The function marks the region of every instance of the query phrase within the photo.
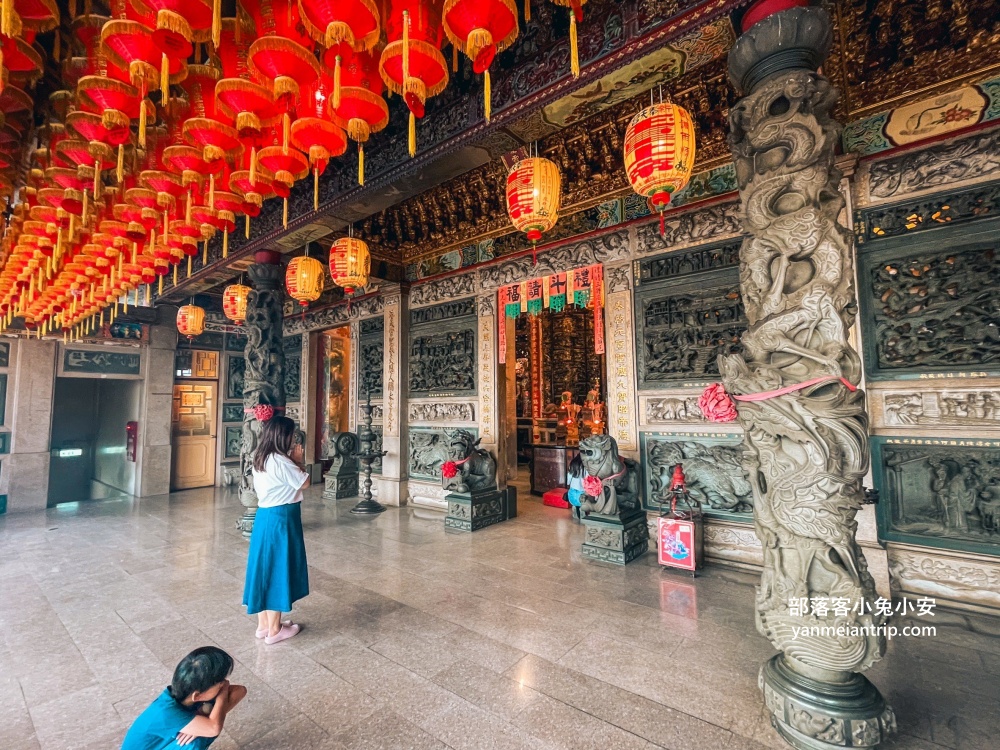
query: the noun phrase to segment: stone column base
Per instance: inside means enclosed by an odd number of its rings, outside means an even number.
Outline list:
[[[359,473],[348,473],[340,476],[329,474],[325,477],[325,488],[322,496],[324,500],[335,500],[346,498],[354,497],[359,495]]]
[[[782,653],[778,654],[763,665],[759,674],[758,684],[764,694],[772,725],[785,740],[798,750],[829,750],[833,748],[874,748],[896,730],[895,715],[875,686],[860,673],[849,673],[843,682],[826,682],[808,678],[792,668]]]
[[[244,538],[249,539],[252,533],[257,507],[245,507],[244,514],[236,521],[236,528],[241,531]]]
[[[449,530],[472,532],[506,520],[505,505],[505,492],[494,489],[475,493],[449,493],[445,499],[448,505],[448,511],[445,520],[445,528]]]
[[[649,539],[646,511],[637,510],[612,516],[592,513],[582,519],[586,530],[585,537],[581,550],[584,558],[621,565],[625,565],[648,551]]]

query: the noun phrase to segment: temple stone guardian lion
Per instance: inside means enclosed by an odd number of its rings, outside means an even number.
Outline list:
[[[493,455],[478,447],[480,440],[467,430],[457,429],[445,431],[447,459],[441,464],[442,488],[450,491],[446,498],[448,513],[445,520],[446,529],[461,531],[474,531],[507,520],[506,493],[497,488],[497,463]]]
[[[646,513],[642,510],[637,463],[619,455],[617,442],[609,435],[593,435],[580,441],[579,452],[585,469],[584,494],[581,499],[581,509],[584,513],[585,538],[581,553],[589,559],[623,565],[635,559],[648,550],[648,533]]]

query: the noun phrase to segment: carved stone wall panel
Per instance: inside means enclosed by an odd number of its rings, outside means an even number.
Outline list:
[[[986,556],[943,550],[933,550],[889,542],[887,549],[893,592],[895,596],[907,596],[911,598],[930,597],[954,607],[986,612],[993,615],[1000,613],[1000,561]]]
[[[407,470],[409,478],[441,482],[441,466],[448,458],[448,440],[446,428],[414,426],[408,430]],[[475,428],[463,428],[478,437],[480,431]]]
[[[747,326],[746,316],[740,296],[738,279],[729,271],[704,275],[697,284],[684,280],[681,284],[669,281],[638,288],[635,293],[636,357],[639,390],[660,389],[692,381],[719,380],[718,360],[720,356],[742,352],[741,338]]]
[[[445,498],[451,491],[442,488],[440,482],[415,481],[411,479],[407,484],[408,501],[414,505],[431,507],[437,509],[447,510],[448,504]]]
[[[763,564],[763,552],[761,542],[751,526],[719,519],[710,519],[706,521],[704,532],[705,554],[709,561],[731,566],[759,570]]]
[[[674,425],[697,425],[703,428],[710,423],[704,418],[698,405],[698,400],[703,388],[680,388],[668,389],[651,394],[639,394],[640,425],[645,426]],[[736,423],[712,424],[713,430],[740,432],[740,427]]]
[[[475,294],[477,290],[476,283],[476,276],[474,272],[470,272],[414,285],[410,292],[410,303],[415,307],[429,305],[447,300]]]
[[[475,318],[468,318],[450,322],[444,331],[445,324],[411,329],[409,351],[409,373],[408,386],[410,398],[433,395],[474,395],[477,391],[477,340]]]
[[[926,436],[955,436],[982,435],[986,437],[1000,437],[1000,386],[995,379],[986,379],[981,382],[948,379],[911,381],[903,385],[895,383],[890,387],[872,387],[867,394],[873,432],[885,435],[907,434]]]
[[[909,373],[960,372],[975,375],[980,372],[1000,372],[1000,296],[995,292],[1000,286],[1000,238],[977,242],[964,239],[959,227],[920,242],[903,244],[896,242],[892,250],[864,253],[859,276],[862,292],[862,307],[865,311],[866,361],[870,378],[885,378]]]
[[[665,217],[665,233],[661,236],[658,222],[654,221],[636,228],[636,252],[640,255],[680,250],[692,246],[744,235],[741,220],[742,212],[739,201],[718,204],[702,208],[695,208],[690,211]]]
[[[968,437],[964,439],[874,437],[872,441],[875,482],[880,491],[879,522],[881,536],[891,541],[947,548],[1000,556],[1000,441]]]
[[[871,162],[863,167],[862,180],[867,186],[867,197],[872,204],[945,189],[950,190],[977,183],[1000,178],[1000,127],[985,132],[979,132],[946,142],[911,151],[881,160]]]
[[[600,236],[570,243],[539,254],[535,265],[531,256],[522,256],[480,268],[477,275],[481,289],[492,291],[504,285],[598,263],[606,263],[628,259],[630,255],[629,231],[623,229]]]
[[[380,399],[384,397],[384,367],[385,355],[384,318],[381,316],[360,321],[357,349],[358,371],[358,391],[359,401],[363,401],[366,395],[370,393],[373,400]]]
[[[447,423],[470,423],[476,420],[476,406],[473,402],[436,399],[432,401],[422,401],[410,400],[408,404],[408,420],[411,424],[424,422]]]
[[[622,451],[633,452],[638,450],[638,421],[636,417],[636,394],[634,328],[631,312],[633,307],[630,269],[626,266],[623,270],[626,284],[624,288],[607,294],[605,314],[606,365],[607,371],[607,417],[609,434],[613,435]]]
[[[682,464],[692,498],[700,502],[705,513],[734,521],[751,522],[753,505],[752,488],[742,467],[743,439],[739,433],[707,432],[643,432],[641,436],[642,454],[647,508],[654,511],[665,498],[673,470],[678,463]]]

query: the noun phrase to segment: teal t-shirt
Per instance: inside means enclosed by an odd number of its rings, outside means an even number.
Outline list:
[[[177,735],[197,714],[197,706],[187,707],[175,700],[170,693],[169,689],[165,689],[157,698],[134,722],[125,737],[121,750],[163,750],[176,746],[175,739]],[[198,750],[208,746],[216,738],[200,738],[186,747]]]

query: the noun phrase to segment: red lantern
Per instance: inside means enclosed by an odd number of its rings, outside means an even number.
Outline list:
[[[378,71],[378,60],[371,52],[355,52],[346,42],[328,49],[325,55],[326,64],[341,72],[339,76],[335,72],[333,96],[328,99],[331,113],[346,125],[348,136],[358,144],[359,159],[358,178],[360,185],[364,185],[364,144],[372,134],[380,131],[387,126],[389,119],[388,107],[383,97],[383,83]]]
[[[506,193],[508,212],[515,227],[526,234],[528,239],[534,243],[541,239],[543,233],[555,226],[560,206],[561,180],[558,168],[554,162],[541,157],[534,157],[520,160],[508,173]]]
[[[242,284],[231,284],[226,287],[223,292],[223,309],[226,317],[238,324],[243,322],[246,317],[248,298],[252,288]]]
[[[329,262],[331,277],[334,283],[344,288],[346,294],[353,294],[357,287],[363,287],[367,284],[370,271],[370,254],[367,244],[362,240],[352,237],[343,237],[334,242],[329,252]]]
[[[486,122],[491,120],[491,89],[489,69],[497,53],[501,52],[511,45],[518,36],[517,8],[512,0],[444,0],[443,27],[450,41],[473,61],[473,69],[475,73],[484,75],[484,110]]]
[[[312,39],[299,31],[300,14],[296,0],[244,0],[243,6],[253,20],[258,37],[249,48],[249,61],[263,78],[273,80],[273,92],[276,98],[284,98],[286,109],[293,109],[299,97],[300,86],[311,84],[319,74],[319,64],[312,52]]]
[[[380,71],[383,79],[390,90],[402,96],[410,111],[408,144],[411,157],[416,154],[416,138],[415,119],[424,117],[426,99],[443,91],[449,80],[447,64],[441,52],[442,31],[439,8],[432,0],[390,0],[390,8],[386,23],[388,43],[381,54]]]
[[[695,133],[692,119],[686,110],[668,101],[652,105],[642,110],[634,116],[627,127],[624,145],[624,160],[626,172],[630,182],[637,193],[649,199],[654,209],[660,212],[661,235],[663,231],[663,214],[673,193],[684,188],[689,182],[695,158]]]
[[[179,308],[177,315],[177,327],[179,333],[191,339],[201,334],[204,330],[205,310],[197,305],[189,304]]]
[[[203,150],[203,157],[206,162],[220,160],[240,146],[239,136],[235,128],[223,121],[225,115],[216,107],[215,86],[220,74],[219,69],[208,65],[191,65],[189,69],[188,79],[184,84],[190,106],[190,116],[183,121],[182,131],[185,139]]]
[[[299,0],[302,22],[305,28],[316,41],[328,48],[344,42],[359,50],[370,50],[378,42],[380,31],[380,19],[378,10],[373,0]]]
[[[272,174],[272,188],[277,195],[283,199],[283,226],[287,226],[288,199],[291,189],[295,182],[306,176],[309,170],[309,162],[306,156],[291,146],[290,121],[289,115],[285,113],[282,140],[282,145],[274,145],[263,148],[257,155],[257,163]]]
[[[306,256],[295,257],[290,261],[286,270],[286,288],[289,296],[298,301],[302,307],[306,307],[309,303],[318,300],[323,291],[324,285],[324,272],[322,264],[314,258]]]
[[[328,115],[327,100],[332,93],[333,82],[329,76],[324,73],[313,84],[305,89],[300,114],[307,113],[307,116],[300,116],[290,125],[290,136],[292,145],[308,154],[309,160],[314,176],[314,211],[319,209],[319,177],[325,170],[331,157],[339,156],[347,150],[347,136],[342,126],[332,121]]]
[[[253,79],[248,63],[248,49],[254,33],[252,23],[242,13],[238,18],[222,19],[222,45],[219,51],[223,78],[215,85],[215,95],[218,108],[235,126],[240,138],[249,140],[259,138],[263,127],[274,124],[280,115],[275,108],[274,96],[270,88],[263,86]]]

